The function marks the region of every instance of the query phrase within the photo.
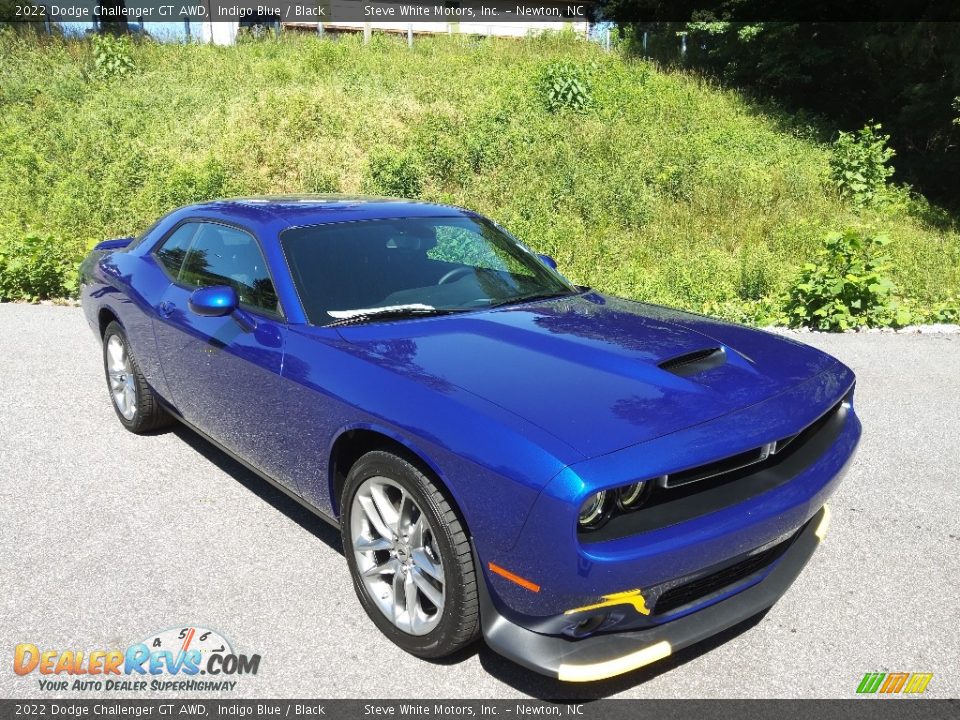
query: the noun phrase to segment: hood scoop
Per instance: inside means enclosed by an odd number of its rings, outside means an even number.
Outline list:
[[[714,347],[700,350],[675,357],[662,362],[657,366],[661,369],[681,377],[690,377],[720,366],[726,363],[726,353],[724,347]]]

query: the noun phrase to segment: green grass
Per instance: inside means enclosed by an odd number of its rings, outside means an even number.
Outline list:
[[[134,70],[123,78],[98,79],[89,43],[19,36],[7,31],[0,34],[0,251],[30,233],[53,237],[67,258],[76,259],[93,241],[138,232],[174,206],[213,197],[255,193],[384,191],[401,187],[426,198],[466,206],[491,216],[539,251],[552,254],[569,278],[615,294],[736,316],[753,301],[780,295],[830,231],[852,226],[889,235],[897,286],[922,304],[939,302],[960,289],[960,237],[953,222],[901,191],[884,208],[859,211],[840,199],[829,183],[830,148],[815,141],[816,133],[690,74],[667,72],[561,35],[522,41],[418,38],[412,51],[401,40],[379,35],[366,47],[354,36],[336,41],[300,36],[228,47],[147,43],[132,48]],[[539,83],[548,64],[561,60],[575,62],[590,78],[594,103],[584,112],[549,113]]]

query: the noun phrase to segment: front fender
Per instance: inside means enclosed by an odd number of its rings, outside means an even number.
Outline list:
[[[322,463],[307,466],[302,459],[311,449],[300,441],[294,442],[284,463],[296,476],[295,481],[306,501],[335,515],[329,465],[330,453],[338,437],[351,429],[373,430],[397,441],[424,461],[447,488],[481,549],[503,549],[512,546],[536,497],[548,481],[567,464],[581,458],[550,435],[505,410],[456,386],[439,384],[407,365],[380,363],[321,328],[291,331],[283,373],[290,386],[291,434],[307,440],[314,449],[321,438],[325,457]]]

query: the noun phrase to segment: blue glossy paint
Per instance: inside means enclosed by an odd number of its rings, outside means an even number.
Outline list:
[[[614,591],[657,585],[728,560],[796,530],[824,504],[854,452],[861,430],[852,406],[846,411],[843,430],[827,452],[789,482],[742,502],[666,528],[606,542],[585,544],[575,531],[578,508],[591,493],[717,460],[799,431],[851,393],[854,375],[834,358],[789,339],[700,316],[587,291],[573,296],[446,316],[332,328],[308,325],[277,237],[291,227],[382,218],[476,215],[466,210],[424,203],[364,198],[288,197],[216,201],[174,210],[132,244],[100,244],[82,268],[82,302],[89,323],[97,331],[108,314],[123,324],[140,367],[165,402],[186,421],[333,519],[339,514],[332,481],[331,453],[342,434],[359,429],[381,433],[418,455],[448,489],[466,520],[496,606],[517,623],[530,625]],[[198,291],[173,283],[151,252],[178,224],[188,219],[213,220],[243,228],[259,241],[283,312],[272,317],[237,304],[221,290]],[[657,366],[681,354],[723,347],[727,362],[692,378],[675,375]],[[489,560],[541,585],[535,594],[485,570]]]
[[[816,462],[789,482],[750,499],[681,524],[642,534],[642,543],[631,537],[585,545],[578,541],[574,524],[574,507],[591,492],[705,463],[786,435],[810,423],[852,387],[853,374],[838,363],[817,376],[761,404],[737,410],[721,418],[615,452],[573,464],[552,479],[538,499],[515,546],[502,560],[530,579],[550,578],[536,598],[492,574],[489,580],[505,600],[507,608],[538,616],[547,616],[588,603],[589,598],[624,590],[631,577],[635,587],[649,588],[750,551],[799,528],[823,506],[835,488],[855,450],[861,434],[860,422],[850,408],[840,437]],[[581,595],[570,596],[574,586]]]

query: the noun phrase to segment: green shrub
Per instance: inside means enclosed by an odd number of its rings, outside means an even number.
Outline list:
[[[424,178],[430,176],[438,186],[462,185],[470,172],[473,160],[468,152],[463,137],[464,129],[444,115],[426,117],[418,129],[416,143],[416,153],[421,162]]]
[[[939,303],[934,307],[927,317],[926,322],[960,324],[960,300],[954,299],[952,301]]]
[[[539,85],[541,94],[548,110],[554,113],[565,109],[569,109],[575,112],[585,112],[593,102],[591,84],[588,73],[585,69],[570,61],[559,61],[548,64],[542,74]]]
[[[178,163],[173,165],[163,173],[158,173],[153,179],[158,180],[160,185],[155,192],[161,197],[164,205],[173,207],[216,198],[229,194],[227,190],[229,177],[227,171],[219,161],[209,158],[200,162]]]
[[[779,280],[776,269],[777,265],[776,260],[765,246],[759,245],[742,248],[740,254],[740,270],[737,289],[737,294],[740,299],[750,301],[758,301],[775,294]]]
[[[758,300],[745,300],[739,299],[716,302],[712,301],[703,304],[702,311],[706,315],[720,318],[734,322],[762,327],[775,326],[783,326],[787,324],[787,319],[783,310],[782,303],[775,299],[766,298]]]
[[[881,204],[857,206],[824,188],[833,151],[813,136],[795,134],[796,119],[687,72],[670,71],[558,34],[542,38],[473,42],[459,36],[423,37],[411,49],[387,36],[365,47],[360,36],[328,37],[283,32],[279,39],[227,48],[203,44],[132,42],[128,48],[138,80],[101,81],[93,69],[92,42],[0,30],[0,244],[31,230],[44,237],[94,239],[136,234],[179,204],[221,196],[340,191],[414,196],[468,207],[495,218],[533,248],[556,257],[566,277],[604,292],[702,311],[708,303],[726,317],[765,323],[782,301],[801,264],[813,257],[826,231],[861,223],[894,236],[889,276],[914,302],[908,307],[918,317],[949,316],[948,295],[960,288],[960,229],[954,215],[888,186]],[[589,85],[591,103],[581,115],[568,108],[550,113],[537,84],[547,67],[564,65]],[[50,252],[71,264],[81,252],[70,244],[56,244]],[[45,297],[51,286],[17,291],[18,297]]]
[[[946,299],[929,305],[923,305],[911,300],[906,304],[912,316],[911,322],[919,324],[939,323],[960,324],[960,297],[950,294]]]
[[[864,235],[853,229],[848,229],[843,232],[828,234],[824,247],[818,254],[816,262],[804,265],[796,281],[790,289],[786,312],[791,326],[803,326],[820,330],[839,331],[862,327],[878,327],[907,324],[911,318],[909,310],[895,299],[895,285],[889,277],[890,261],[884,250],[889,241],[883,235]]]
[[[946,300],[937,303],[931,308],[928,322],[960,324],[960,298],[952,296]]]
[[[422,189],[424,172],[418,157],[412,153],[406,153],[390,149],[373,152],[370,157],[364,182],[365,189],[370,193],[400,197],[414,198],[419,196]]]
[[[867,205],[876,203],[882,196],[888,180],[895,170],[888,163],[896,152],[887,146],[890,136],[880,134],[882,127],[880,123],[867,125],[855,133],[841,132],[833,148],[833,155],[830,162],[832,180],[842,195],[853,200],[857,205]]]
[[[305,191],[311,193],[319,193],[324,194],[337,193],[341,193],[341,182],[340,177],[336,173],[322,167],[311,165],[307,169],[304,175],[303,182]]]
[[[469,168],[474,174],[490,170],[506,153],[511,143],[518,140],[518,131],[512,125],[518,114],[514,108],[503,106],[495,109],[479,111],[469,119],[469,126],[460,140],[464,145]]]
[[[77,264],[80,255],[76,248],[67,248],[51,236],[33,233],[29,233],[0,244],[0,300],[24,300],[33,301],[53,297],[66,297],[74,294],[77,287]]]
[[[124,36],[100,35],[93,38],[93,50],[96,74],[103,79],[127,75],[132,71],[134,66],[130,50],[130,41]]]

